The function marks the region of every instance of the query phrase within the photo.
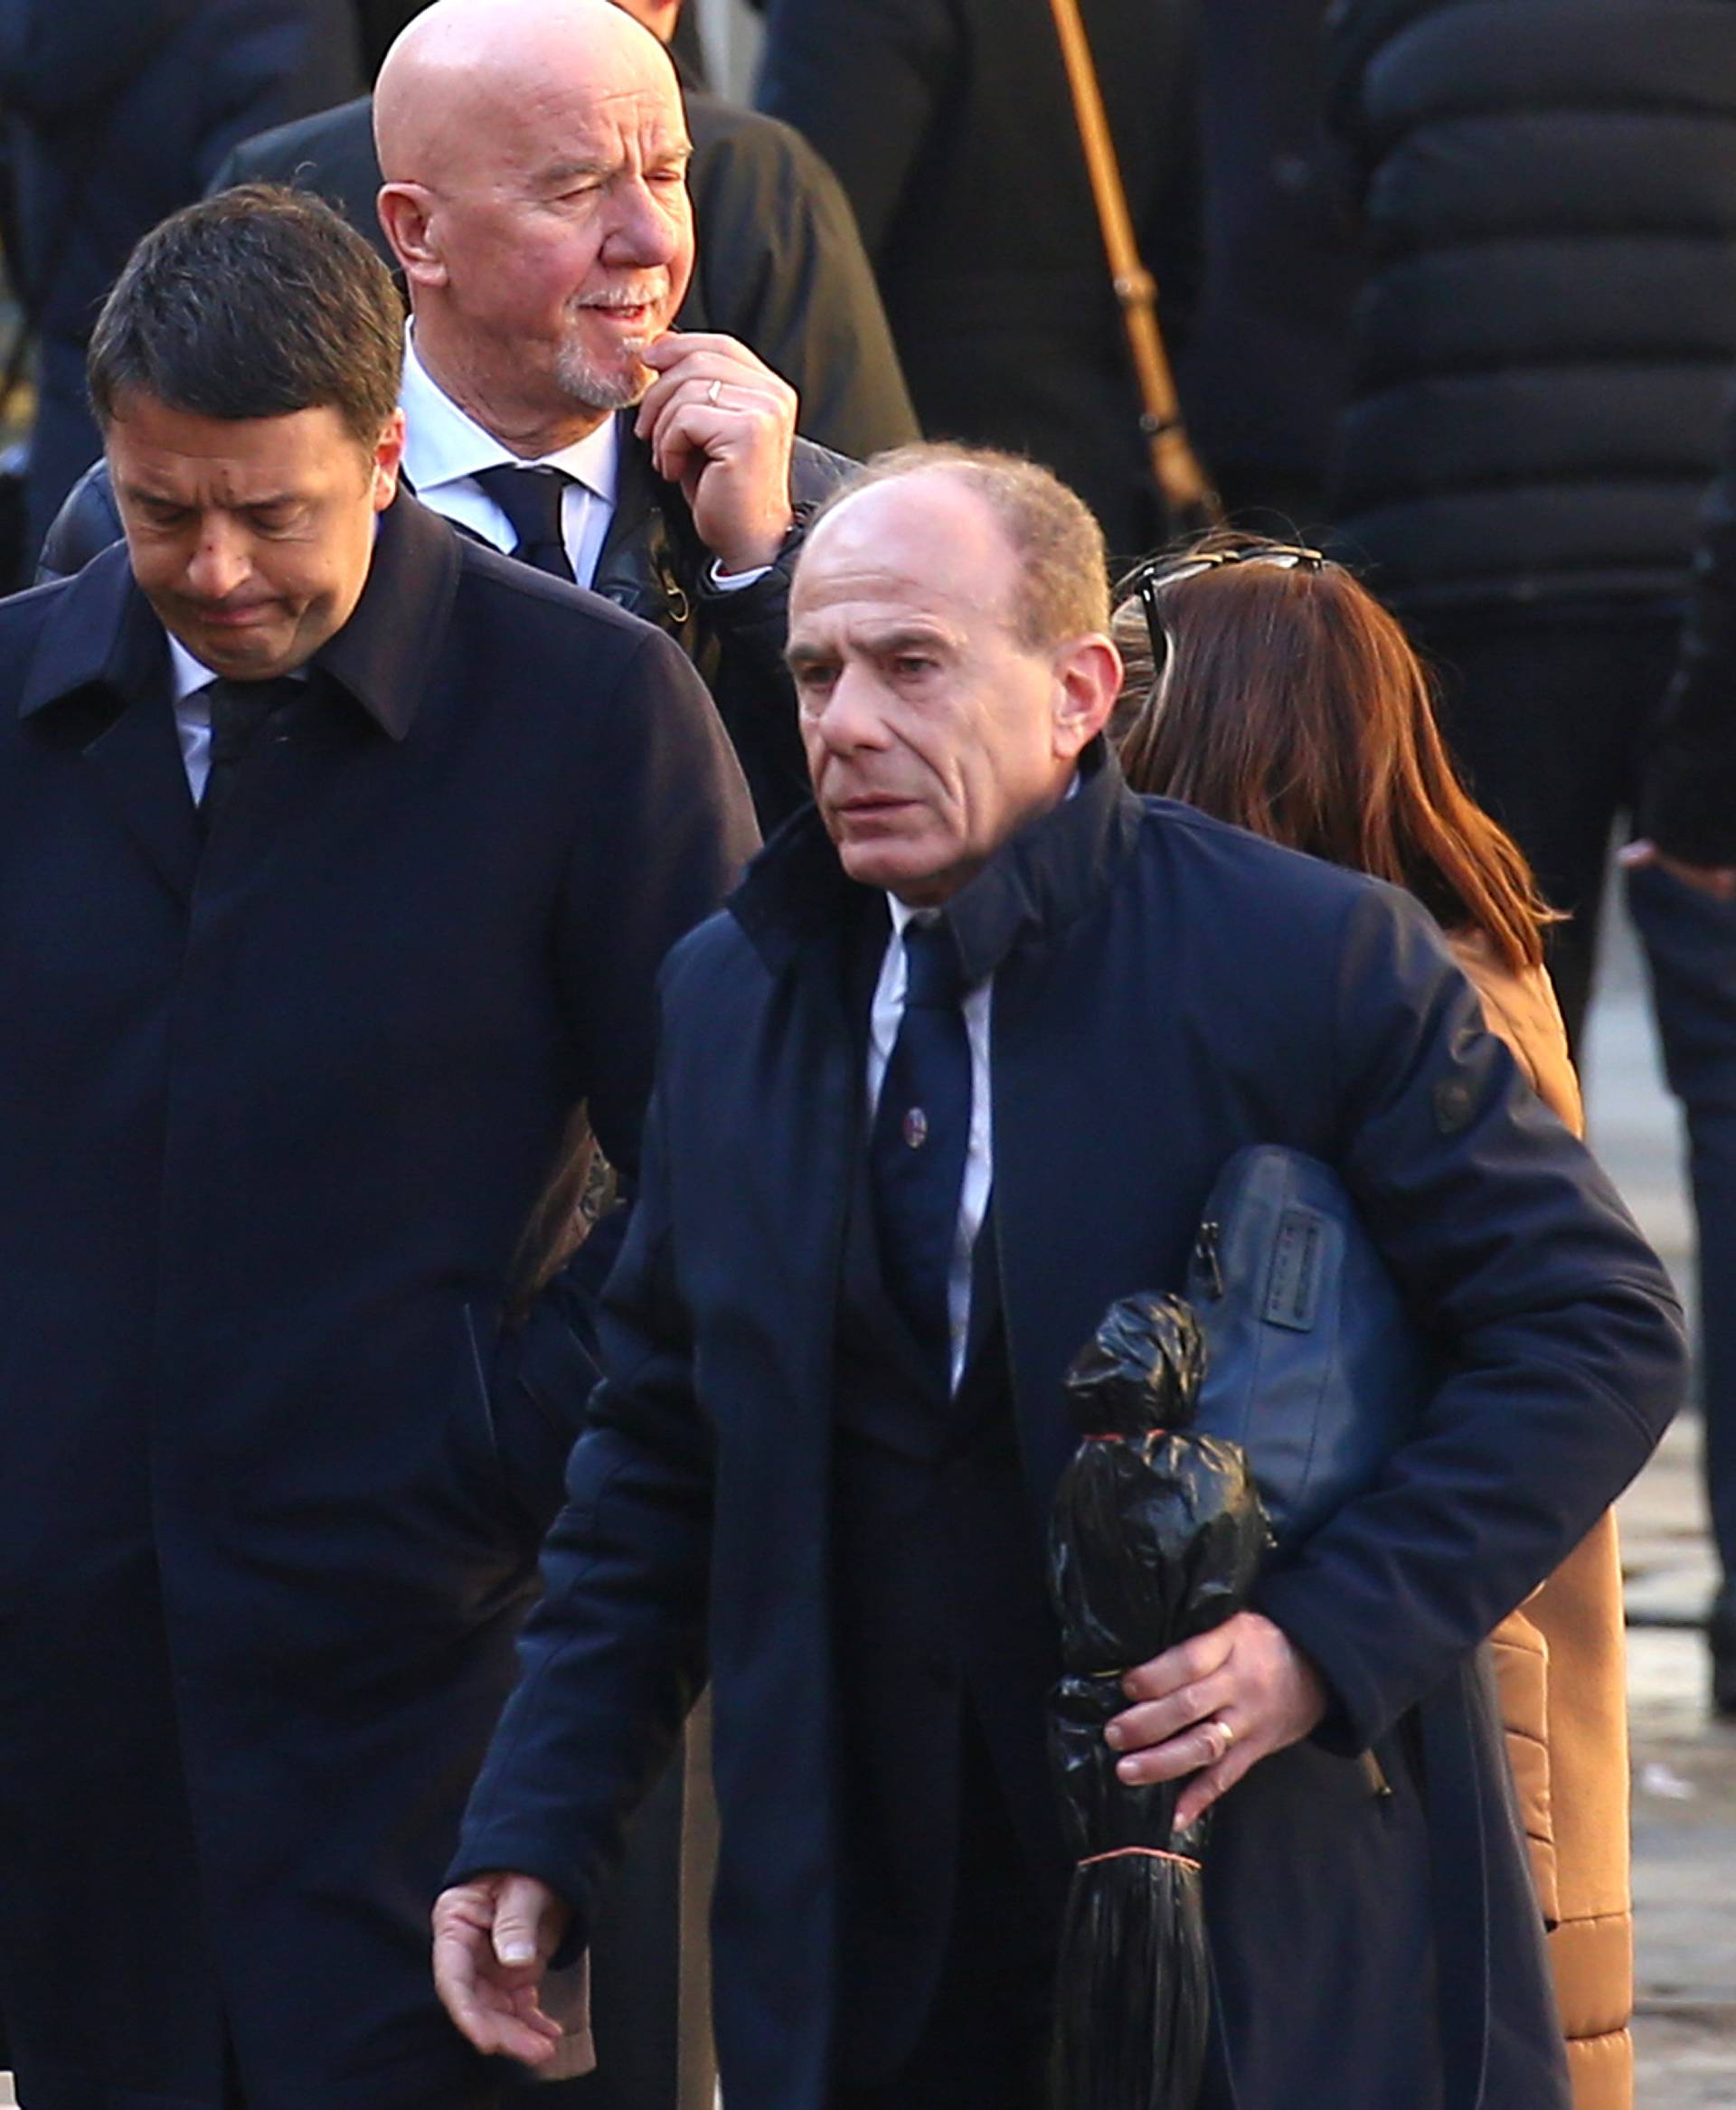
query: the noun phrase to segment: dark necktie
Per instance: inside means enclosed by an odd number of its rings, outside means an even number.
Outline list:
[[[271,716],[297,696],[302,685],[288,676],[254,682],[233,682],[221,678],[207,685],[211,726],[208,774],[199,808],[203,825],[208,830],[231,795],[249,755]]]
[[[500,464],[476,472],[474,480],[505,515],[515,537],[514,558],[549,574],[572,583],[576,578],[561,533],[562,500],[568,485],[577,480],[558,468]]]
[[[961,1007],[964,982],[953,935],[945,922],[910,921],[904,932],[907,984],[904,1012],[882,1084],[873,1132],[871,1161],[882,1268],[887,1286],[925,1351],[949,1386],[951,1363],[948,1284],[969,1136],[972,1098],[972,1068],[968,1034]]]

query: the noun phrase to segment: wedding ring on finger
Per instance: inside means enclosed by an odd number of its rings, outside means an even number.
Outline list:
[[[1203,1727],[1212,1733],[1214,1747],[1211,1763],[1219,1763],[1228,1755],[1235,1740],[1235,1732],[1232,1726],[1220,1717],[1208,1719]]]
[[[720,399],[722,383],[720,379],[714,378],[710,381],[706,393],[706,400],[711,407],[717,407]]]

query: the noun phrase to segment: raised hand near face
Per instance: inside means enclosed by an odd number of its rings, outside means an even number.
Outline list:
[[[725,574],[745,571],[772,563],[792,523],[789,476],[797,405],[796,391],[742,344],[719,334],[671,332],[649,344],[641,358],[658,375],[638,406],[636,431],[649,445],[657,475],[681,486],[700,536]]]

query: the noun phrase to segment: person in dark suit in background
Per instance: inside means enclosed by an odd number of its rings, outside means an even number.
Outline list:
[[[1399,891],[1127,789],[1100,738],[1118,690],[1099,532],[1080,503],[1033,466],[953,448],[891,457],[817,520],[797,572],[790,645],[818,805],[769,844],[728,906],[671,956],[641,1200],[601,1313],[604,1373],[543,1559],[545,1591],[436,1917],[435,1968],[452,2014],[478,2046],[542,2057],[550,2039],[533,2002],[543,1963],[583,1931],[620,1819],[710,1664],[722,1838],[715,1909],[715,2015],[724,2097],[762,2110],[1022,2110],[1043,2099],[1043,2018],[1068,1867],[1044,1754],[1044,1703],[1058,1662],[1040,1547],[1054,1484],[1075,1445],[1061,1379],[1115,1297],[1183,1287],[1205,1198],[1232,1153],[1277,1141],[1334,1165],[1441,1360],[1433,1396],[1377,1481],[1260,1578],[1250,1610],[1127,1674],[1109,1737],[1127,1780],[1191,1778],[1178,1823],[1216,1805],[1207,1899],[1219,2021],[1202,2109],[1471,2101],[1565,2110],[1567,2083],[1537,1915],[1474,1652],[1561,1560],[1650,1453],[1682,1383],[1681,1315],[1665,1275],[1584,1149],[1537,1104],[1419,905]],[[1415,1709],[1443,1726],[1423,1778]]]
[[[355,0],[363,76],[371,80],[392,42],[427,0]]]
[[[14,155],[21,255],[8,259],[8,272],[39,334],[37,409],[27,471],[27,558],[32,561],[63,498],[100,447],[84,394],[84,350],[99,307],[137,240],[165,215],[201,194],[228,150],[250,133],[329,105],[358,87],[355,24],[348,0],[6,0],[0,7],[0,90]]]
[[[695,268],[676,320],[684,330],[717,330],[741,340],[797,391],[801,431],[823,446],[858,458],[917,438],[918,429],[878,291],[847,202],[827,166],[793,128],[709,93],[682,52],[677,33],[688,19],[681,0],[616,0],[673,51],[694,149],[688,174],[697,231]],[[293,182],[326,195],[396,266],[374,206],[382,183],[373,135],[371,97],[241,141],[217,171],[212,189],[249,181]]]
[[[1198,10],[1205,269],[1178,378],[1191,433],[1231,516],[1244,527],[1313,537],[1325,520],[1326,483],[1349,377],[1352,305],[1357,277],[1355,233],[1341,197],[1325,122],[1323,31],[1328,0],[1240,0],[1240,5]]]
[[[1723,889],[1729,843],[1700,825],[1684,779],[1703,774],[1675,729],[1657,739],[1694,588],[1698,509],[1712,476],[1736,345],[1736,4],[1684,0],[1661,19],[1651,0],[1543,0],[1496,11],[1462,0],[1350,0],[1332,12],[1326,49],[1332,113],[1353,159],[1370,261],[1335,477],[1335,542],[1395,609],[1439,674],[1441,726],[1475,796],[1515,837],[1563,921],[1549,933],[1549,965],[1576,1045],[1590,996],[1613,830],[1653,836],[1627,876],[1628,905],[1646,956],[1666,1070],[1685,1114],[1698,1240],[1702,1381],[1721,1581],[1710,1610],[1712,1708],[1736,1712],[1736,1124],[1735,919]],[[1675,779],[1661,797],[1660,758]]]
[[[8,1107],[0,1202],[5,1527],[0,1537],[0,1984],[21,2096],[42,2110],[171,2102],[179,2110],[485,2110],[505,2078],[459,2041],[425,1987],[425,1917],[499,1703],[590,1370],[590,1303],[619,1231],[602,1224],[516,1330],[504,1319],[525,1267],[520,1236],[580,1103],[630,1190],[652,1055],[655,976],[666,947],[713,905],[755,839],[745,789],[710,701],[684,655],[649,626],[460,536],[399,488],[401,309],[379,259],[317,199],[246,189],[184,210],[142,242],[97,324],[90,376],[127,537],[73,578],[0,604],[0,1089]]]
[[[1688,1111],[1702,1323],[1703,1471],[1720,1579],[1707,1617],[1712,1709],[1725,1719],[1736,1719],[1736,1316],[1723,1301],[1736,1277],[1736,1134],[1731,1116],[1736,1095],[1736,397],[1725,412],[1718,469],[1702,510],[1693,579],[1675,670],[1636,762],[1634,840],[1621,852],[1631,912],[1651,941],[1649,959],[1660,1039],[1670,1085]]]
[[[1104,526],[1112,553],[1133,558],[1165,537],[1118,306],[1113,291],[1053,23],[1044,0],[1010,8],[1004,0],[772,0],[767,17],[758,107],[801,130],[839,176],[874,268],[920,420],[926,434],[1009,448],[1046,463],[1080,492]],[[1200,275],[1198,133],[1188,9],[1177,0],[1086,0],[1083,8],[1142,257],[1159,282],[1165,329],[1179,342]]]

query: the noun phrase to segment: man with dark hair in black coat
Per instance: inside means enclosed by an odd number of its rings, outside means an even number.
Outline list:
[[[1165,533],[1140,422],[1141,410],[1056,35],[1045,0],[770,0],[757,104],[800,129],[835,171],[855,212],[924,432],[1009,449],[1048,464],[1092,506],[1117,556],[1142,555]],[[1176,0],[1086,0],[1083,8],[1142,256],[1157,278],[1167,329],[1187,313],[1199,273],[1197,130],[1187,9]]]
[[[186,209],[142,243],[98,321],[90,373],[127,537],[70,579],[0,604],[0,1333],[5,1361],[0,1553],[0,1987],[22,2098],[42,2110],[172,2104],[178,2110],[490,2110],[507,2076],[460,2043],[426,1988],[424,1920],[495,1713],[590,1368],[591,1301],[620,1230],[606,1221],[514,1330],[524,1228],[580,1103],[630,1191],[649,1080],[656,970],[670,942],[712,908],[755,838],[744,786],[706,692],[680,651],[648,625],[463,537],[399,489],[401,306],[379,259],[319,200],[247,189]]]
[[[164,216],[201,193],[230,148],[252,132],[328,105],[357,86],[356,26],[346,0],[0,0],[0,99],[11,122],[22,251],[7,267],[39,338],[37,409],[28,470],[28,555],[33,558],[64,497],[100,446],[84,399],[83,352],[99,307],[137,238]]]
[[[1550,935],[1550,962],[1572,1038],[1585,1017],[1611,829],[1644,796],[1640,761],[1675,666],[1702,497],[1711,476],[1736,342],[1736,4],[1718,0],[1348,0],[1334,14],[1329,55],[1335,118],[1357,162],[1371,275],[1358,314],[1357,373],[1342,436],[1335,515],[1344,555],[1362,562],[1439,669],[1443,727],[1477,796],[1516,836],[1549,899],[1572,918]],[[1629,899],[1650,959],[1660,1029],[1687,1116],[1701,1244],[1707,1427],[1736,1418],[1736,1141],[1726,1112],[1736,1092],[1736,1013],[1692,992],[1736,970],[1736,929],[1684,834],[1658,844],[1671,858],[1634,872]],[[1736,1559],[1736,1493],[1714,1495],[1726,1560]],[[1736,1704],[1735,1657],[1721,1675],[1719,1705]],[[1724,1596],[1722,1615],[1736,1651],[1736,1609]]]

